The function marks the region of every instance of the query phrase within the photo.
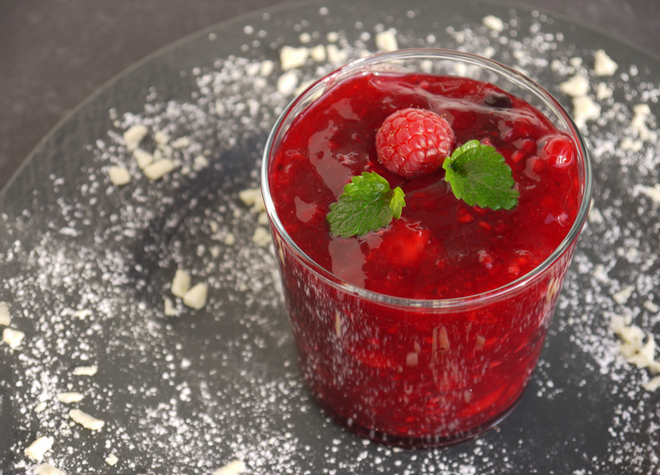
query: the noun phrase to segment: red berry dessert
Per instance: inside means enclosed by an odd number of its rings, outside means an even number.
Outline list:
[[[266,161],[267,185],[278,221],[272,224],[289,315],[304,378],[317,401],[344,426],[366,437],[404,446],[433,446],[467,439],[494,425],[516,404],[537,362],[575,242],[563,243],[585,202],[584,159],[571,136],[558,130],[540,110],[491,84],[471,79],[427,74],[360,71],[333,83],[311,104],[293,114],[286,128],[281,128]],[[495,189],[485,162],[476,160],[466,165],[452,161],[455,154],[472,145],[486,151],[494,166],[505,167],[511,182],[505,186],[517,199],[516,205],[497,210],[467,203],[448,180],[450,172],[458,174],[476,165],[472,178]],[[398,187],[406,202],[399,216],[384,205],[375,229],[344,237],[330,230],[329,214],[351,186],[359,190],[347,205],[346,220],[360,220],[361,205],[379,191],[391,198]],[[564,253],[540,271],[534,271],[560,246]]]
[[[450,124],[436,113],[422,109],[408,108],[395,112],[385,119],[381,127],[376,134],[376,148],[379,161],[389,170],[406,178],[411,178],[429,173],[437,170],[453,149],[455,144],[455,136]]]

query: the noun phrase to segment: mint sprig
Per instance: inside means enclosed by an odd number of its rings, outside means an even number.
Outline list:
[[[494,147],[482,144],[477,140],[472,140],[454,150],[451,156],[444,160],[445,179],[449,183],[455,197],[463,200],[470,206],[478,205],[483,208],[510,210],[518,205],[519,191],[514,188],[515,182],[512,176],[512,171],[502,155],[498,153]],[[342,237],[361,235],[378,230],[388,225],[393,219],[400,219],[405,202],[403,190],[399,187],[392,190],[387,180],[375,172],[364,172],[359,176],[353,177],[336,203],[331,204],[327,219],[332,233]]]
[[[363,235],[371,231],[375,231],[389,224],[393,218],[400,218],[405,203],[403,190],[399,187],[392,190],[387,180],[375,172],[364,172],[359,176],[353,177],[350,183],[344,187],[344,192],[339,198],[337,202],[331,205],[327,218],[331,232],[342,237],[348,237],[356,235]]]
[[[456,198],[464,200],[470,206],[478,205],[483,208],[489,208],[494,210],[503,209],[510,210],[518,204],[519,191],[513,187],[515,182],[512,176],[512,171],[502,155],[498,153],[494,147],[482,144],[477,140],[472,140],[457,148],[442,164],[446,172],[445,178],[449,183]]]

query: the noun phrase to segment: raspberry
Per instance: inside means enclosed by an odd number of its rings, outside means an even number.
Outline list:
[[[376,147],[379,160],[388,170],[406,178],[411,178],[430,173],[438,169],[453,150],[456,141],[454,133],[448,121],[432,111],[413,108],[408,108],[395,112],[386,118],[376,135]]]
[[[568,138],[561,137],[554,137],[544,144],[539,152],[539,156],[543,159],[547,159],[550,164],[559,168],[565,168],[571,165],[575,159],[575,148]]]

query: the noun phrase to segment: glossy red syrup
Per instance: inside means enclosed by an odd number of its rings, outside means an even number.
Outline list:
[[[407,75],[367,73],[340,81],[294,119],[271,158],[268,182],[280,221],[294,242],[315,262],[344,281],[381,294],[412,299],[446,299],[470,296],[502,287],[536,268],[561,244],[575,220],[582,198],[576,148],[571,138],[557,130],[539,110],[490,84],[463,78],[413,74]],[[400,308],[345,294],[316,276],[281,240],[276,238],[288,309],[303,373],[315,399],[343,424],[364,436],[401,445],[418,447],[445,444],[470,438],[499,421],[517,402],[536,364],[573,247],[534,282],[489,305],[468,305],[455,310]],[[442,171],[408,180],[393,174],[378,163],[374,137],[383,120],[396,110],[410,107],[430,109],[450,121],[459,145],[474,139],[493,145],[511,167],[520,197],[516,209],[496,211],[469,206],[453,196]],[[373,170],[404,190],[406,203],[402,217],[382,230],[358,237],[342,238],[331,235],[325,216],[352,177]]]

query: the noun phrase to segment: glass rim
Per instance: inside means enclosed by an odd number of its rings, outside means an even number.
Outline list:
[[[583,137],[572,118],[561,105],[547,90],[519,71],[496,61],[475,54],[445,49],[423,48],[415,48],[375,54],[349,62],[320,78],[293,99],[282,112],[271,130],[266,143],[262,159],[260,179],[263,198],[271,224],[300,260],[325,282],[339,290],[376,302],[398,307],[431,308],[454,308],[466,305],[485,304],[514,292],[527,284],[552,266],[570,247],[578,238],[586,221],[591,205],[592,183],[592,172],[589,154]],[[461,297],[446,299],[419,299],[399,297],[368,290],[347,282],[315,262],[294,242],[280,221],[270,191],[268,176],[271,154],[274,143],[283,124],[294,107],[304,99],[315,94],[319,89],[339,76],[357,70],[362,67],[401,59],[421,59],[450,60],[478,66],[492,71],[532,93],[538,98],[568,127],[570,134],[575,141],[582,164],[582,170],[584,178],[582,200],[578,212],[569,232],[558,246],[544,261],[529,272],[515,280],[497,288],[484,292]]]

